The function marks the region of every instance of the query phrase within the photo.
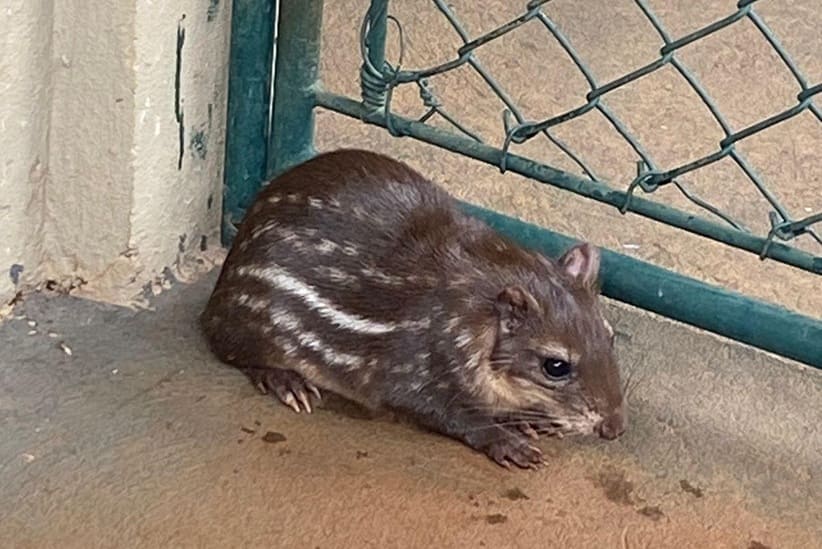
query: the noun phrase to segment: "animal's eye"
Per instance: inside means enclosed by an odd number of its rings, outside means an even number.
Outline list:
[[[571,371],[571,366],[567,361],[555,358],[548,358],[543,361],[542,366],[544,374],[549,378],[554,379],[563,379],[569,376]]]

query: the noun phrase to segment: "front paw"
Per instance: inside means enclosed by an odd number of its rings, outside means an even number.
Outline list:
[[[484,449],[487,456],[503,467],[510,468],[511,463],[523,468],[535,468],[544,463],[543,455],[540,449],[531,445],[525,437],[517,433],[505,431],[505,435],[500,438],[488,444]]]
[[[313,395],[319,401],[321,397],[319,390],[301,375],[295,371],[276,368],[251,368],[246,370],[246,374],[262,394],[266,394],[272,390],[280,401],[299,414],[303,408],[307,413],[312,413],[311,399],[309,395]]]

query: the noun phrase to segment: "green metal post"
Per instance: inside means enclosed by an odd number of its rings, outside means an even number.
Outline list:
[[[280,0],[278,32],[276,44],[276,53],[274,95],[274,108],[271,133],[269,137],[268,148],[267,178],[272,178],[291,167],[308,159],[315,154],[313,140],[315,99],[314,94],[317,83],[322,22],[323,0]]]
[[[266,146],[268,127],[272,62],[272,49],[276,0],[234,0],[231,27],[231,42],[229,76],[226,144],[223,203],[222,238],[224,244],[228,244],[236,230],[234,224],[239,222],[252,201],[266,175]]]

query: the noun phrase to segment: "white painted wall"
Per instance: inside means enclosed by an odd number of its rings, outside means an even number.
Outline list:
[[[150,285],[161,282],[168,267],[179,275],[201,255],[201,247],[217,247],[221,201],[230,10],[230,0],[60,0],[6,0],[0,33],[0,292],[0,304],[8,302],[18,292],[52,281],[63,287],[79,286],[77,294],[119,303],[134,302]]]
[[[51,99],[50,77],[53,9],[51,0],[7,0],[0,16],[0,307],[16,294],[16,289],[24,280],[35,278],[43,257],[42,237],[45,218],[44,204],[49,155],[48,131]]]

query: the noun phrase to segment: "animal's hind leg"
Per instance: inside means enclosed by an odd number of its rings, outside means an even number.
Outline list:
[[[309,393],[319,400],[321,396],[316,386],[306,380],[302,375],[295,371],[286,369],[265,367],[259,368],[241,368],[261,393],[266,394],[273,392],[281,402],[288,406],[298,413],[303,409],[309,413],[313,412]]]

